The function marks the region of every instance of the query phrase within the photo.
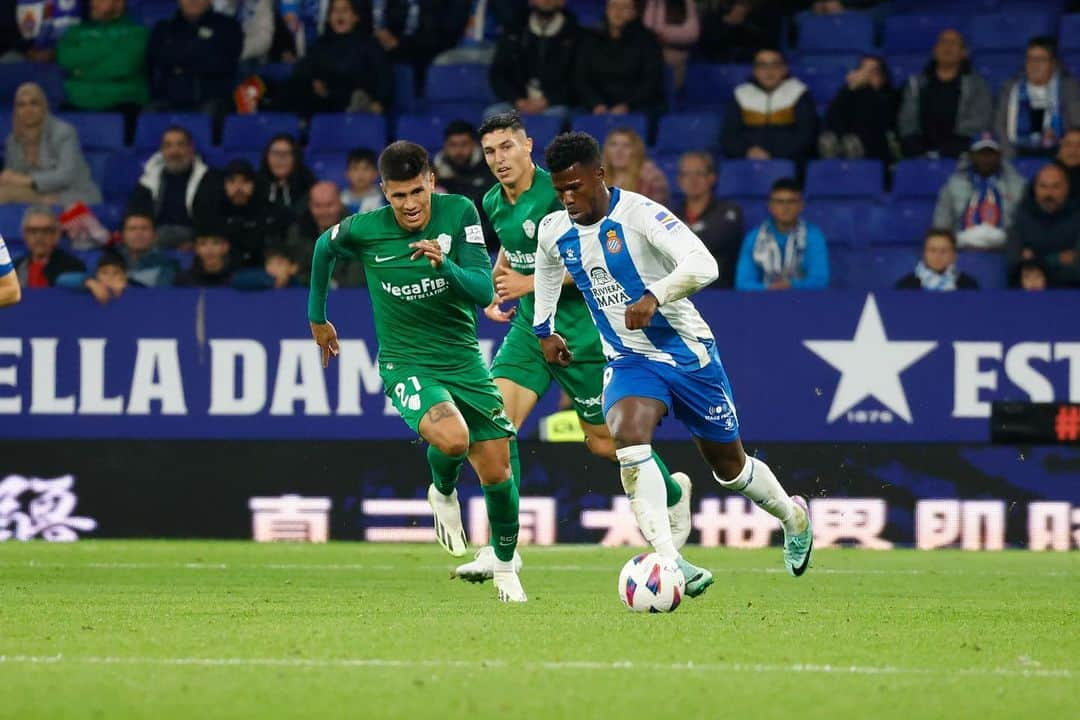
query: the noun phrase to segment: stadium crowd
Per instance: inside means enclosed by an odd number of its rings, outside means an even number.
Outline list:
[[[866,1],[813,0],[178,0],[10,0],[0,11],[0,89],[11,102],[0,184],[0,226],[24,288],[59,286],[109,301],[129,286],[228,286],[249,290],[305,285],[315,238],[348,214],[382,206],[375,159],[388,138],[406,137],[430,148],[440,188],[479,201],[493,182],[475,129],[483,115],[513,108],[525,115],[540,160],[545,142],[565,128],[588,130],[601,139],[608,182],[670,205],[704,241],[722,268],[716,287],[747,290],[882,287],[946,290],[1012,286],[1033,290],[1080,285],[1080,85],[1068,70],[1080,49],[1080,20],[1062,0]],[[342,262],[334,274],[339,287],[363,285],[361,268]],[[498,249],[495,233],[486,227],[490,250]]]

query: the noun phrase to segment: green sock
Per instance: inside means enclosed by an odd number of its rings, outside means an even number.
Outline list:
[[[428,445],[427,458],[431,469],[432,481],[436,489],[441,493],[448,496],[454,492],[459,478],[460,469],[467,458],[467,455],[457,456],[449,456],[441,452],[434,445]]]
[[[664,462],[654,449],[652,453],[652,458],[656,463],[660,470],[665,484],[667,506],[671,507],[678,503],[682,497],[682,489],[676,481],[672,477]]]
[[[491,535],[491,544],[498,559],[504,561],[512,561],[517,544],[519,527],[518,513],[519,509],[519,498],[518,489],[512,477],[498,484],[482,486],[488,515]]]
[[[513,475],[514,484],[520,492],[521,474],[520,463],[517,438],[513,437],[509,440],[510,463]]]

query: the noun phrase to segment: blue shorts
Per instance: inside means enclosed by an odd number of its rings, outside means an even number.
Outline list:
[[[685,371],[669,365],[642,357],[624,356],[608,363],[604,375],[603,408],[605,418],[612,405],[626,397],[646,397],[662,401],[674,417],[684,423],[693,436],[706,440],[723,443],[732,442],[739,438],[739,425],[729,381],[714,346],[710,351],[710,363],[705,367],[692,371]]]

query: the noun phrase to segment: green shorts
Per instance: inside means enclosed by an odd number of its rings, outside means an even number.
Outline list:
[[[541,396],[545,394],[553,380],[563,388],[571,399],[576,413],[584,423],[592,425],[604,425],[602,402],[604,362],[592,361],[575,361],[567,368],[547,363],[543,356],[538,340],[533,333],[516,325],[512,325],[497,353],[492,365],[491,373],[493,377],[507,379]]]
[[[421,420],[432,407],[440,403],[450,401],[459,409],[469,429],[471,443],[516,435],[516,429],[505,413],[502,398],[487,369],[478,361],[476,368],[447,374],[438,372],[428,368],[397,363],[380,363],[380,374],[387,395],[407,425],[418,434]]]

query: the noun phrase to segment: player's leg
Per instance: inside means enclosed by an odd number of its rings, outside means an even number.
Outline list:
[[[519,494],[510,463],[509,437],[475,441],[469,451],[469,460],[480,479],[488,516],[492,546],[495,557],[495,563],[493,575],[499,599],[505,602],[525,602],[527,598],[519,580],[514,562],[519,530]]]

